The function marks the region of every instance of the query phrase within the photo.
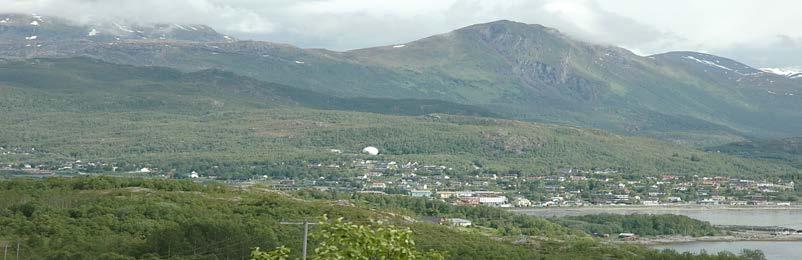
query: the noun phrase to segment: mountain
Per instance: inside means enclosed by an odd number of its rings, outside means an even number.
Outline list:
[[[182,41],[216,41],[233,40],[233,38],[219,33],[207,26],[201,25],[159,24],[145,25],[131,24],[120,22],[101,22],[80,24],[56,17],[47,17],[38,15],[0,14],[0,24],[3,28],[0,32],[0,38],[12,41],[16,39],[26,41],[32,45],[53,45],[65,41],[112,42],[122,40],[141,40]]]
[[[6,123],[0,133],[1,165],[40,165],[57,168],[69,161],[104,162],[133,169],[148,167],[180,172],[200,171],[213,172],[226,178],[250,178],[255,174],[289,174],[307,171],[308,163],[319,162],[329,164],[352,161],[365,145],[381,148],[381,158],[398,161],[415,161],[454,168],[453,174],[469,174],[478,164],[491,171],[553,172],[562,168],[595,169],[617,169],[626,174],[650,175],[666,173],[751,176],[755,174],[778,175],[793,172],[793,168],[758,160],[707,152],[645,138],[614,135],[604,131],[476,116],[481,115],[482,109],[439,101],[366,98],[340,98],[253,79],[222,71],[181,72],[170,68],[120,65],[85,58],[39,59],[0,62],[0,115]],[[344,154],[332,153],[331,149],[341,150]]]
[[[227,108],[250,109],[296,106],[320,109],[359,111],[403,115],[424,115],[432,113],[443,113],[459,115],[498,116],[483,108],[435,100],[415,99],[349,98],[333,96],[273,83],[267,83],[228,72],[213,69],[186,73],[174,69],[158,67],[138,67],[114,64],[86,58],[69,58],[65,59],[36,59],[20,61],[0,61],[0,86],[24,86],[24,89],[6,88],[8,96],[3,97],[0,111],[22,109],[33,112],[127,112],[154,111],[193,114]]]
[[[683,143],[714,145],[756,137],[770,138],[802,135],[802,92],[802,82],[797,79],[765,72],[725,58],[701,53],[675,52],[644,57],[621,48],[579,41],[550,28],[504,20],[470,26],[446,33],[407,43],[341,52],[316,49],[303,49],[288,45],[265,42],[229,40],[124,39],[86,40],[82,37],[63,41],[24,46],[51,37],[40,31],[36,40],[27,40],[18,33],[12,37],[0,32],[0,57],[13,58],[86,56],[120,64],[167,66],[187,71],[215,69],[228,71],[261,80],[343,97],[433,99],[481,107],[503,116],[519,119],[605,129],[620,133],[647,136]],[[18,31],[32,26],[23,22],[12,25],[0,25],[0,31]]]
[[[791,138],[762,140],[754,140],[737,142],[715,147],[707,148],[708,151],[715,152],[719,152],[749,158],[756,158],[774,160],[794,166],[798,168],[802,168],[802,137],[795,137]]]
[[[771,73],[778,75],[787,77],[791,79],[798,79],[802,78],[802,69],[794,68],[761,68],[761,70],[766,72]]]

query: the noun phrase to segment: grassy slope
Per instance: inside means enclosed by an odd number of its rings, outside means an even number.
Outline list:
[[[306,92],[298,93],[272,85],[266,85],[225,73],[206,72],[187,74],[165,69],[118,66],[81,59],[61,61],[43,61],[34,65],[14,63],[6,64],[0,72],[6,74],[0,89],[0,111],[7,122],[0,136],[0,147],[35,149],[35,153],[2,156],[2,163],[14,163],[71,160],[123,162],[180,170],[209,170],[213,165],[241,171],[251,165],[271,165],[289,163],[298,166],[317,161],[350,160],[349,156],[330,153],[329,148],[355,152],[368,145],[378,146],[386,159],[420,161],[430,164],[445,164],[463,172],[472,169],[474,162],[480,161],[486,168],[500,170],[519,170],[536,173],[549,172],[562,167],[601,168],[617,168],[629,173],[658,174],[728,174],[732,175],[783,174],[795,170],[782,165],[700,151],[644,138],[618,136],[601,131],[469,116],[400,116],[303,108]]]
[[[98,178],[78,178],[73,180],[53,179],[42,181],[0,181],[0,192],[4,198],[0,206],[1,240],[22,241],[22,256],[29,258],[109,259],[146,258],[176,258],[246,257],[252,247],[270,248],[285,245],[293,249],[296,255],[300,252],[300,229],[296,226],[279,225],[279,221],[290,221],[302,219],[317,219],[325,214],[333,218],[343,217],[348,221],[364,224],[371,219],[413,228],[419,248],[446,251],[453,259],[460,259],[470,256],[486,259],[496,257],[524,259],[539,256],[539,252],[503,241],[496,241],[482,234],[461,231],[425,222],[412,222],[397,215],[381,213],[361,207],[339,205],[331,201],[307,201],[258,189],[242,190],[213,186],[202,186],[186,182],[106,179]],[[314,249],[314,238],[310,241]]]
[[[283,245],[292,249],[294,256],[299,258],[301,230],[299,226],[282,225],[278,222],[318,218],[324,215],[363,225],[375,221],[412,229],[418,249],[442,251],[451,259],[670,259],[679,255],[662,254],[636,245],[602,243],[578,231],[572,231],[541,218],[513,214],[497,208],[482,207],[484,214],[504,217],[505,222],[470,229],[449,227],[416,220],[412,217],[386,212],[359,197],[338,200],[304,199],[264,190],[259,187],[240,189],[222,186],[193,184],[189,181],[79,177],[75,178],[51,178],[40,180],[0,180],[0,193],[4,198],[0,203],[0,240],[20,242],[21,256],[27,259],[214,259],[247,257],[251,247],[272,248]],[[530,233],[525,242],[514,242],[522,238],[514,232],[509,236],[497,235],[503,231],[493,225],[518,226]],[[317,243],[314,234],[309,241],[313,250]],[[696,259],[690,255],[682,259]],[[731,256],[722,259],[738,259]]]

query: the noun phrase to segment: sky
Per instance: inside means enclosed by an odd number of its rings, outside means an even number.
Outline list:
[[[173,23],[210,25],[219,31],[238,38],[286,43],[302,47],[344,50],[403,43],[474,24],[503,19],[552,27],[581,40],[624,47],[642,55],[646,55],[679,50],[700,51],[736,59],[756,67],[802,67],[802,1],[788,0],[557,0],[0,0],[0,12],[15,12],[59,16],[79,22],[110,20],[137,23]]]

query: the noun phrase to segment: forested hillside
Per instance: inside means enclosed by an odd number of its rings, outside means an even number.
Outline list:
[[[86,59],[5,62],[0,70],[0,111],[6,123],[0,135],[0,146],[7,150],[0,159],[0,163],[14,165],[40,165],[55,170],[67,161],[103,162],[107,165],[89,171],[111,172],[113,165],[120,173],[147,167],[163,169],[167,173],[186,174],[194,170],[224,177],[250,178],[254,175],[319,176],[329,173],[305,168],[308,163],[327,163],[352,160],[354,154],[366,146],[377,146],[382,152],[379,158],[443,165],[455,169],[456,174],[467,174],[479,164],[486,170],[534,173],[552,172],[565,167],[588,169],[616,169],[629,174],[777,175],[795,173],[797,169],[763,161],[702,151],[644,138],[619,136],[599,130],[583,129],[492,118],[442,114],[428,114],[421,116],[402,116],[334,110],[321,110],[317,108],[348,109],[349,104],[374,104],[342,99],[335,106],[320,100],[326,96],[283,86],[263,83],[228,73],[212,72],[184,73],[156,67],[140,68],[109,64]],[[411,106],[426,111],[482,113],[474,108],[447,104],[429,106],[417,100],[393,101],[375,102],[377,107]],[[373,111],[372,105],[364,105],[364,110]],[[347,153],[332,153],[333,148]],[[413,113],[404,108],[402,114]],[[377,109],[381,113],[395,112]]]
[[[748,158],[758,158],[777,161],[778,163],[789,164],[798,168],[802,168],[802,137],[766,140],[755,140],[732,143],[715,147],[707,148],[708,151],[715,151]]]
[[[221,35],[206,27],[190,33],[172,25],[142,29],[141,35],[111,30],[104,31],[105,26],[76,24],[64,20],[18,15],[0,15],[12,21],[0,25],[0,57],[19,59],[86,56],[121,64],[167,66],[193,72],[214,69],[341,97],[431,99],[481,107],[495,114],[518,119],[604,129],[622,134],[639,135],[704,146],[718,145],[751,137],[775,138],[802,135],[802,117],[796,112],[801,110],[802,85],[796,80],[762,71],[723,57],[693,52],[676,52],[643,57],[622,48],[583,42],[552,28],[504,20],[474,25],[407,43],[341,52],[317,49],[304,49],[285,44],[255,41],[240,41]],[[162,32],[161,38],[148,35],[150,29]],[[90,37],[87,33],[95,28],[104,32]],[[394,111],[418,111],[405,106]],[[35,34],[35,40],[24,40]]]
[[[207,259],[248,257],[253,247],[270,248],[285,246],[298,258],[302,230],[299,226],[278,224],[283,221],[318,219],[324,215],[359,224],[367,223],[371,220],[412,229],[416,247],[421,251],[436,250],[450,259],[527,259],[606,258],[663,259],[682,257],[686,259],[738,259],[735,255],[722,253],[716,256],[696,257],[669,252],[660,253],[639,246],[602,243],[579,231],[568,232],[561,226],[536,217],[517,215],[511,222],[509,218],[498,218],[500,225],[527,227],[525,233],[514,230],[499,233],[495,223],[483,223],[480,228],[462,229],[417,220],[413,217],[383,212],[357,198],[333,201],[322,199],[306,200],[253,187],[241,189],[214,185],[200,185],[187,181],[81,177],[77,178],[50,178],[42,180],[0,180],[0,240],[15,245],[19,242],[19,259]],[[486,214],[505,216],[513,214],[499,209],[485,208]],[[309,246],[314,249],[318,242],[313,235]],[[528,234],[526,242],[520,242],[521,234]]]

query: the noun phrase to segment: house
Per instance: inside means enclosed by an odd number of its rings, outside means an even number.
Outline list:
[[[408,193],[413,197],[430,197],[432,194],[432,192],[428,190],[412,190]]]
[[[197,172],[193,171],[192,171],[189,176],[191,177],[189,178],[199,178],[200,176]]]
[[[375,189],[383,189],[387,188],[387,187],[386,183],[382,182],[373,182],[370,184],[370,188]]]
[[[731,200],[730,205],[735,206],[744,206],[748,205],[748,202],[746,201],[732,201]]]
[[[704,199],[699,201],[698,200],[698,204],[705,205],[719,205],[719,201],[711,199]]]
[[[499,205],[503,204],[507,202],[507,198],[504,196],[490,196],[486,197],[479,197],[479,200],[480,204],[493,205]]]
[[[441,224],[448,224],[453,226],[462,227],[469,227],[473,224],[470,220],[459,218],[444,218],[441,220]]]
[[[480,199],[477,197],[462,197],[464,198],[460,198],[455,202],[453,203],[456,205],[479,205],[480,203]]]
[[[660,203],[656,200],[645,200],[641,201],[641,204],[647,206],[658,206],[659,204]]]

